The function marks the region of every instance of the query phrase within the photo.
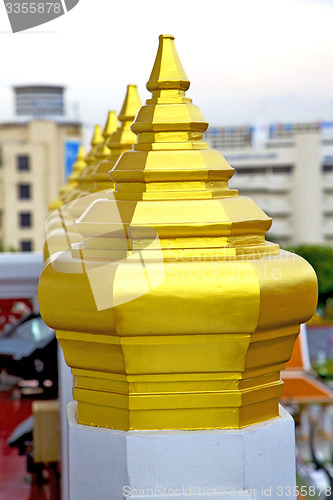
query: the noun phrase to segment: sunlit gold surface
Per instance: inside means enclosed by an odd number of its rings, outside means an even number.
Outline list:
[[[61,201],[62,201],[62,205],[71,192],[78,186],[78,179],[81,173],[87,166],[85,159],[86,155],[83,146],[81,145],[78,152],[77,158],[73,166],[72,172],[68,179],[67,184],[62,187],[59,192]]]
[[[89,203],[83,207],[83,203],[75,201],[79,198],[87,194],[93,184],[93,180],[91,174],[97,162],[104,158],[108,157],[110,151],[105,144],[109,139],[110,135],[117,129],[118,122],[115,111],[109,111],[103,134],[99,125],[95,126],[91,142],[91,151],[85,156],[83,146],[80,147],[77,159],[73,166],[73,171],[66,185],[59,191],[59,199],[51,203],[49,209],[55,211],[48,216],[46,223],[46,240],[44,246],[44,262],[54,253],[69,249],[71,243],[83,241],[81,237],[77,232],[75,221],[76,217],[72,215],[73,210],[75,213],[75,205],[79,205],[80,209],[77,211],[76,216],[80,215],[87,207]],[[72,208],[68,207],[71,202]]]
[[[45,321],[55,329],[74,377],[74,397],[78,403],[78,423],[120,429],[193,429],[238,428],[278,417],[278,398],[283,392],[280,371],[291,355],[300,324],[312,316],[317,301],[317,284],[314,271],[305,260],[265,241],[265,235],[272,222],[253,201],[227,188],[233,170],[219,152],[209,150],[201,136],[208,126],[200,111],[185,94],[190,85],[176,52],[172,35],[160,36],[160,44],[152,73],[147,86],[153,95],[140,110],[131,128],[139,138],[132,151],[124,152],[111,172],[117,187],[103,199],[95,200],[77,221],[78,230],[84,240],[46,264],[42,274],[39,291],[40,308]]]
[[[81,172],[77,179],[77,185],[75,189],[68,195],[64,201],[64,203],[68,203],[76,199],[84,193],[87,193],[93,182],[91,175],[95,165],[96,165],[96,155],[98,150],[100,150],[100,145],[104,146],[105,141],[100,125],[95,125],[93,135],[91,141],[91,149],[85,158],[86,166]],[[106,128],[108,124],[108,120],[106,126]]]
[[[94,181],[94,186],[92,190],[97,191],[114,188],[114,183],[111,178],[109,172],[114,166],[122,153],[132,148],[132,146],[136,141],[136,135],[132,132],[130,127],[141,104],[140,98],[138,94],[136,85],[128,85],[124,102],[120,113],[118,117],[121,123],[115,132],[111,135],[106,143],[112,153],[105,159],[98,163],[92,174],[92,177]]]
[[[65,200],[69,194],[77,185],[77,179],[83,169],[87,166],[85,160],[85,156],[84,147],[81,145],[79,148],[78,154],[76,160],[73,165],[71,175],[68,177],[67,182],[59,191],[58,199],[51,201],[49,205],[49,210],[51,211],[56,210],[62,206],[63,206]]]
[[[101,190],[99,189],[95,189],[95,181],[93,177],[93,174],[97,165],[102,161],[106,160],[110,155],[111,151],[108,145],[110,138],[118,128],[118,120],[115,111],[110,111],[102,134],[104,140],[100,142],[94,150],[94,156],[93,156],[90,164],[85,172],[82,177],[82,185],[81,183],[82,191],[79,196],[84,196],[94,191]],[[113,186],[110,183],[109,187]]]
[[[69,249],[71,244],[83,241],[76,227],[76,220],[96,197],[88,196],[89,192],[96,193],[102,190],[114,188],[114,183],[110,176],[109,171],[115,164],[121,154],[131,148],[136,139],[136,135],[131,131],[130,127],[141,104],[136,85],[128,85],[124,102],[119,116],[120,126],[115,111],[110,111],[101,137],[100,126],[95,127],[91,143],[92,148],[87,157],[82,157],[81,152],[75,165],[80,165],[80,169],[76,168],[69,180],[68,184],[61,189],[59,200],[53,201],[52,208],[55,212],[49,216],[46,225],[47,239],[44,246],[44,262],[48,259],[52,254]],[[102,193],[100,197],[104,197],[106,193]],[[63,206],[60,212],[56,210]],[[112,152],[108,148],[112,146]],[[88,159],[89,166],[85,160]]]

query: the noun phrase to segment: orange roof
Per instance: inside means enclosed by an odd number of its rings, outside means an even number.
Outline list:
[[[284,393],[280,400],[287,401],[303,402],[310,403],[308,402],[328,403],[333,401],[333,391],[323,383],[302,371],[292,373],[291,371],[287,370],[281,373],[281,376],[284,383]]]
[[[315,403],[332,403],[333,399],[333,391],[325,384],[318,380],[309,373],[311,366],[305,325],[301,325],[301,332],[296,341],[290,361],[286,365],[286,369],[281,373],[281,377],[284,383],[284,393],[281,398],[282,402]]]
[[[301,342],[300,340],[301,336],[299,335],[296,340],[292,354],[291,358],[286,364],[286,369],[304,369],[304,366],[302,353],[301,346]]]

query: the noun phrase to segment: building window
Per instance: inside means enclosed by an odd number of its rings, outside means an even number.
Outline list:
[[[273,174],[290,174],[292,171],[292,167],[290,166],[276,166],[278,167],[273,167],[272,170]]]
[[[17,158],[17,169],[20,171],[29,171],[30,169],[30,157],[27,155],[18,155]]]
[[[30,212],[23,212],[19,213],[19,226],[22,228],[30,228],[32,225],[32,217]]]
[[[275,166],[273,167],[243,167],[237,168],[236,166],[236,173],[239,175],[246,175],[261,174],[261,175],[269,173],[278,174],[289,174],[293,171],[291,166]]]
[[[20,243],[20,250],[23,252],[31,252],[33,249],[33,245],[31,240],[22,240]]]
[[[18,187],[18,198],[21,200],[27,200],[31,199],[31,188],[30,184],[19,184]]]
[[[239,167],[241,168],[236,168],[236,173],[240,175],[244,175],[261,174],[266,174],[267,172],[267,168],[265,167],[251,167],[245,168]]]
[[[323,167],[323,172],[333,172],[333,164],[324,164]]]

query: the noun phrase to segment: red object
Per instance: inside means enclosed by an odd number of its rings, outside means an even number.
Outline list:
[[[0,332],[5,330],[6,325],[9,326],[14,325],[18,321],[25,315],[33,311],[33,305],[30,299],[22,298],[18,298],[16,299],[0,299]]]
[[[31,415],[31,400],[12,401],[10,397],[10,393],[3,390],[0,394],[0,500],[27,500],[30,493],[31,485],[23,479],[27,476],[26,467],[26,456],[18,456],[18,450],[10,448],[6,443],[12,432],[21,422]]]
[[[60,493],[57,467],[53,464],[46,464],[45,472],[48,479],[47,483],[40,485],[37,484],[34,477],[27,473],[27,459],[25,455],[19,456],[17,448],[10,448],[6,443],[7,440],[18,425],[32,414],[32,400],[28,399],[21,399],[17,401],[12,400],[12,396],[10,391],[0,391],[0,500],[60,500]]]

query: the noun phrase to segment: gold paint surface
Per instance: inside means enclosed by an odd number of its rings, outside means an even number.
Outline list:
[[[185,94],[190,84],[177,54],[172,35],[161,35],[157,55],[147,87],[152,94],[130,125],[140,104],[134,86],[130,86],[119,118],[121,125],[110,137],[106,145],[112,154],[88,172],[95,181],[94,189],[111,187],[108,170],[116,186],[87,204],[70,209],[77,214],[76,229],[82,241],[72,242],[67,251],[52,255],[43,268],[39,289],[39,302],[44,321],[54,328],[74,377],[74,396],[78,404],[78,421],[82,424],[127,430],[142,429],[236,429],[278,417],[278,401],[283,392],[280,372],[291,355],[300,324],[312,317],[317,301],[317,281],[312,267],[298,256],[281,250],[278,245],[266,242],[265,235],[273,221],[252,201],[227,188],[233,170],[219,152],[209,150],[202,137],[208,125],[199,110]]]

